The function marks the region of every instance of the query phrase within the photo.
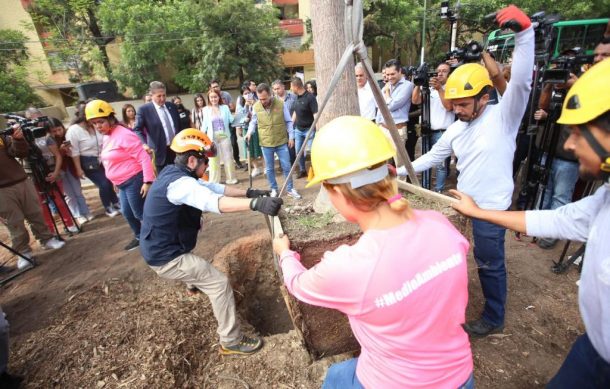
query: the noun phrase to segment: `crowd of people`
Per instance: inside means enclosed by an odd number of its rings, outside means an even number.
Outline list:
[[[607,93],[595,92],[610,85],[610,42],[606,37],[596,46],[593,66],[582,74],[572,74],[565,84],[545,84],[536,99],[535,121],[549,120],[549,101],[555,87],[566,93],[560,118],[561,134],[552,153],[538,146],[541,159],[553,157],[547,188],[535,210],[510,211],[515,183],[515,172],[528,146],[520,118],[528,119],[527,105],[532,89],[535,39],[531,19],[517,7],[509,6],[496,13],[496,22],[515,31],[515,45],[511,64],[499,64],[485,51],[479,63],[440,62],[429,82],[430,124],[420,135],[415,124],[423,101],[422,85],[394,58],[383,65],[382,96],[416,173],[436,169],[434,191],[443,192],[453,156],[458,174],[455,209],[472,218],[474,256],[485,301],[479,317],[466,322],[468,241],[438,212],[413,209],[397,191],[396,176],[407,176],[405,166],[391,167],[397,152],[388,133],[392,130],[379,110],[363,65],[355,65],[360,116],[336,118],[319,130],[307,145],[305,139],[318,111],[316,83],[292,77],[289,92],[280,79],[268,84],[245,81],[236,100],[213,79],[206,93],[196,93],[191,112],[177,95],[168,102],[164,83],[152,81],[142,107],[124,104],[120,119],[110,104],[99,99],[79,104],[68,130],[59,120],[50,118],[46,136],[35,139],[45,167],[44,181],[27,179],[33,167],[19,164],[18,157],[32,163],[31,149],[19,126],[0,138],[0,214],[8,226],[21,269],[31,266],[32,253],[24,219],[45,248],[58,249],[64,245],[56,219],[72,234],[93,217],[81,190],[80,179],[86,177],[96,185],[107,217],[124,216],[134,235],[125,250],[139,249],[148,266],[162,278],[185,282],[188,292],[208,295],[218,324],[221,354],[250,355],[263,347],[262,338],[243,335],[237,316],[233,293],[227,277],[194,253],[203,212],[222,213],[252,210],[275,217],[282,206],[274,163],[278,159],[290,198],[301,199],[289,172],[296,161],[299,167],[296,179],[310,177],[307,186],[323,184],[335,209],[348,221],[358,224],[363,233],[356,244],[325,253],[320,263],[306,270],[286,235],[272,241],[288,291],[301,301],[345,312],[362,349],[359,357],[331,366],[322,388],[403,387],[474,388],[473,360],[469,339],[502,332],[506,323],[507,275],[504,248],[506,228],[539,237],[540,248],[551,248],[559,238],[588,242],[578,298],[587,333],[580,336],[548,388],[603,387],[610,385],[609,284],[608,245],[603,237],[609,221],[610,127],[610,101]],[[237,189],[236,169],[246,169],[252,177],[265,173],[269,189]],[[593,195],[572,203],[577,177],[601,180],[603,184]],[[0,349],[6,346],[6,321],[0,309]],[[415,159],[418,136],[426,137],[430,147]],[[247,160],[244,165],[237,138],[243,137]],[[28,118],[42,115],[37,109],[29,109]],[[430,235],[444,245],[429,246]],[[309,174],[306,164],[307,149],[312,159]]]

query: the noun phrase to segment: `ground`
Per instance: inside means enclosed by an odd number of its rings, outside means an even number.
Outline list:
[[[245,332],[264,334],[265,346],[261,352],[252,357],[220,357],[217,351],[216,325],[208,300],[203,296],[187,297],[183,285],[159,279],[145,264],[137,251],[125,252],[122,247],[131,240],[130,230],[122,217],[110,218],[104,216],[95,190],[87,189],[86,196],[97,216],[79,235],[67,238],[66,248],[50,252],[35,248],[38,266],[1,287],[0,302],[11,324],[11,350],[9,371],[25,376],[25,388],[171,388],[319,388],[328,364],[346,355],[313,361],[303,347],[298,333],[292,328],[273,268],[269,236],[264,219],[260,214],[248,212],[218,216],[207,214],[195,253],[214,261],[215,265],[230,274]],[[558,369],[575,338],[584,331],[577,304],[577,269],[573,268],[563,275],[552,274],[549,267],[561,254],[562,245],[545,252],[525,240],[518,243],[510,232],[506,235],[507,264],[509,276],[509,295],[505,333],[472,341],[476,383],[478,388],[541,388]],[[467,318],[475,318],[482,307],[482,297],[474,261],[469,261],[470,299]],[[318,192],[317,188],[304,190],[304,180],[297,180],[297,186],[305,196],[298,204],[309,204]],[[266,187],[264,176],[254,179],[254,187]],[[245,173],[239,173],[241,188],[248,185]],[[0,263],[10,259],[9,252],[1,250]],[[3,242],[9,241],[6,231],[2,226],[0,236]],[[297,204],[293,199],[286,199],[286,206]],[[431,237],[430,244],[439,244]]]

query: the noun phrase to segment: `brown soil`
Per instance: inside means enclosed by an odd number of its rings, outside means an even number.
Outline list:
[[[84,232],[67,240],[66,248],[51,252],[36,250],[39,266],[3,286],[0,290],[0,302],[11,324],[11,357],[9,370],[25,376],[25,387],[184,388],[319,388],[329,363],[348,357],[344,355],[313,361],[292,326],[273,269],[270,244],[263,216],[245,211],[237,214],[207,215],[195,253],[211,260],[230,275],[246,333],[261,333],[266,341],[262,351],[251,357],[220,357],[217,351],[216,325],[206,296],[186,297],[183,285],[160,280],[145,264],[137,251],[126,253],[122,249],[132,236],[124,219],[99,216],[84,227]],[[526,242],[516,242],[508,232],[506,244],[509,287],[506,328],[504,334],[472,341],[477,388],[523,388],[542,387],[557,370],[574,340],[583,330],[577,304],[577,272],[574,267],[562,276],[550,272],[551,261],[558,258],[562,247],[544,251]],[[470,260],[470,304],[466,317],[475,318],[482,306],[482,298],[475,265]],[[302,201],[286,200],[286,206],[311,202],[319,189],[301,190],[304,180],[297,180],[297,186],[305,196]],[[96,192],[89,189],[86,194],[96,214],[102,213]],[[265,178],[254,179],[254,187],[266,187]],[[7,231],[1,228],[0,240],[8,242]],[[1,249],[0,262],[11,256]],[[310,233],[322,234],[321,228],[313,226]],[[247,183],[246,177],[241,173],[241,182]]]

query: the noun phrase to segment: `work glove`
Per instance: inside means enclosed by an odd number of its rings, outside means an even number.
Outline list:
[[[496,20],[501,28],[509,28],[515,32],[519,32],[525,30],[531,26],[531,21],[529,17],[520,9],[514,5],[509,5],[509,6],[498,11],[496,15]]]
[[[395,172],[396,176],[402,177],[406,177],[408,176],[408,172],[405,166],[401,166],[397,168],[396,167]]]
[[[254,211],[258,211],[264,214],[272,216],[277,216],[281,207],[283,203],[283,199],[276,197],[258,197],[251,200],[250,205],[250,209]]]
[[[246,197],[249,198],[254,198],[266,196],[270,196],[271,191],[269,190],[263,190],[248,188],[246,193]]]

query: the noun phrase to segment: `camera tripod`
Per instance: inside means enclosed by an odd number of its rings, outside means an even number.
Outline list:
[[[32,257],[28,257],[18,251],[7,245],[4,242],[0,241],[0,245],[6,249],[10,252],[23,259],[27,261],[32,266],[28,266],[23,269],[18,269],[18,271],[13,273],[2,279],[0,279],[0,286],[1,286],[20,275],[36,266],[36,260]],[[0,263],[0,268],[4,266],[8,261],[8,260],[1,264]]]
[[[431,148],[431,135],[432,137],[430,118],[430,89],[427,76],[425,80],[420,87],[421,93],[421,131],[422,153],[424,156]],[[422,187],[429,189],[431,188],[431,170],[429,169],[422,172]]]

